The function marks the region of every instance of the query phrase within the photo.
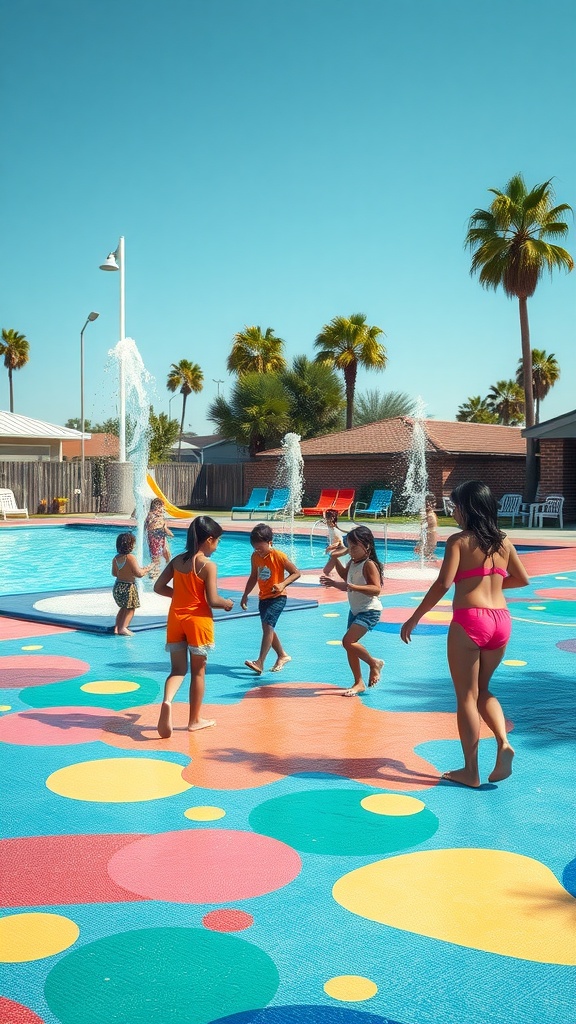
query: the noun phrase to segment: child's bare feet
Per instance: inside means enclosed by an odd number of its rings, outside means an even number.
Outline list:
[[[465,768],[457,770],[449,771],[442,774],[441,778],[448,781],[473,788],[478,788],[480,785],[480,779],[477,773],[475,774],[470,772]]]
[[[371,687],[375,685],[380,681],[381,673],[385,663],[383,659],[375,659],[374,664],[370,672],[368,685]]]
[[[361,680],[343,692],[343,695],[349,697],[359,695],[365,692],[366,688],[363,681]]]
[[[134,635],[133,631],[130,630],[126,628],[127,629],[120,630],[118,631],[118,635],[127,636],[132,636]]]
[[[171,704],[168,702],[162,702],[161,709],[157,728],[160,738],[169,738],[172,733]]]
[[[216,721],[214,720],[199,719],[197,722],[189,723],[187,729],[191,732],[214,726],[216,725]]]
[[[512,763],[515,753],[510,744],[505,744],[498,750],[495,766],[488,778],[489,782],[499,782],[509,777],[512,773]]]
[[[286,664],[292,660],[291,656],[287,655],[278,658],[274,665],[271,669],[272,672],[279,672]]]
[[[263,669],[261,665],[256,661],[246,660],[244,664],[258,675],[262,674]]]

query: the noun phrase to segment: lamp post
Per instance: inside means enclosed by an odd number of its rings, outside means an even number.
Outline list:
[[[125,248],[124,237],[121,236],[116,250],[109,254],[104,264],[100,265],[100,269],[104,271],[120,271],[120,342],[124,342],[125,336]],[[123,355],[121,351],[119,362],[119,462],[126,463],[126,433],[125,384]]]
[[[220,385],[224,383],[224,380],[220,379],[213,379],[213,382],[217,384],[217,396],[219,399],[220,393]]]
[[[90,312],[80,332],[80,424],[82,437],[81,438],[81,486],[83,492],[84,486],[84,473],[85,451],[84,431],[85,427],[84,410],[84,332],[89,322],[95,321],[99,317],[99,312]]]

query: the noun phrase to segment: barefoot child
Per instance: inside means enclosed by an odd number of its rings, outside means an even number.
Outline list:
[[[230,612],[234,602],[217,594],[217,568],[210,560],[218,545],[223,528],[208,516],[198,516],[193,521],[188,530],[185,552],[176,557],[166,566],[154,585],[155,592],[172,600],[168,614],[166,649],[170,652],[171,669],[165,685],[158,725],[158,732],[161,738],[169,738],[172,732],[171,704],[187,672],[189,651],[191,677],[188,731],[195,731],[215,725],[215,720],[202,718],[200,713],[205,687],[205,671],[208,652],[214,647],[214,627],[212,609],[217,607]]]
[[[284,649],[275,629],[278,619],[286,604],[285,588],[300,577],[300,572],[282,551],[273,548],[273,532],[267,524],[262,523],[253,528],[250,535],[250,541],[254,551],[251,558],[251,570],[241,601],[241,608],[246,609],[248,596],[258,581],[259,587],[259,610],[263,635],[258,659],[244,661],[245,665],[258,675],[262,674],[266,657],[271,647],[278,658],[270,671],[279,672],[291,659]]]
[[[152,564],[141,568],[132,552],[136,543],[136,536],[129,531],[118,535],[116,542],[117,553],[112,562],[112,574],[116,579],[113,589],[114,600],[119,609],[115,621],[114,634],[132,637],[133,633],[129,628],[136,609],[141,606],[135,580],[146,576],[152,568]]]
[[[373,533],[368,527],[358,526],[347,533],[347,549],[351,560],[345,567],[336,559],[336,569],[340,580],[335,580],[326,575],[321,575],[320,584],[347,592],[350,606],[347,631],[342,641],[354,679],[353,686],[343,692],[345,696],[354,696],[364,693],[366,689],[362,676],[361,661],[367,663],[370,668],[368,686],[372,687],[379,681],[384,664],[383,660],[372,657],[360,641],[365,634],[373,629],[380,619],[382,605],[379,597],[382,587],[382,569],[376,554]]]
[[[153,566],[151,577],[159,576],[160,570],[162,556],[167,564],[170,560],[170,551],[166,538],[175,536],[165,522],[164,504],[161,498],[156,498],[151,501],[149,513],[146,517],[144,525]]]
[[[425,498],[425,507],[422,511],[421,516],[421,531],[420,540],[415,548],[415,553],[419,555],[422,554],[425,559],[433,558],[438,538],[437,532],[438,526],[438,521],[435,509],[436,500],[435,495],[428,493]]]
[[[469,481],[457,487],[450,496],[455,505],[453,515],[461,531],[448,538],[443,562],[438,577],[418,607],[401,627],[401,638],[406,643],[410,642],[411,634],[423,615],[430,611],[454,583],[453,615],[447,642],[448,661],[457,700],[457,724],[464,757],[464,768],[444,773],[444,779],[474,788],[479,787],[478,750],[481,720],[485,721],[497,741],[497,757],[489,782],[499,782],[511,774],[514,751],[508,740],[504,715],[499,702],[489,689],[490,678],[502,660],[510,636],[511,622],[503,591],[528,585],[529,579],[513,545],[497,525],[497,502],[488,487],[480,481]]]
[[[342,532],[337,528],[338,515],[335,510],[329,509],[324,512],[324,520],[327,526],[328,538],[328,543],[324,552],[330,556],[323,570],[324,574],[328,576],[336,566],[336,561],[339,556],[344,555],[348,553]]]

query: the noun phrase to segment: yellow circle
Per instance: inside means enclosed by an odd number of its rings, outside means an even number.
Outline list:
[[[130,692],[140,688],[140,684],[123,680],[100,680],[102,681],[90,682],[81,685],[80,689],[88,693],[101,694],[117,694]]]
[[[360,802],[363,808],[373,813],[382,815],[395,816],[407,816],[416,814],[425,809],[425,804],[420,800],[409,796],[390,794],[374,794],[363,798]]]
[[[47,788],[61,796],[73,799],[95,802],[136,802],[168,797],[192,788],[182,777],[182,766],[158,759],[136,757],[132,758],[113,758],[83,762],[62,768],[51,774],[46,781]]]
[[[327,645],[340,645],[341,647],[342,641],[340,640],[329,640],[328,642],[327,640]]]
[[[196,806],[188,809],[184,812],[184,816],[191,820],[204,821],[216,820],[225,816],[226,812],[221,808],[213,806]]]
[[[50,957],[70,947],[79,937],[79,928],[72,920],[58,914],[33,912],[17,914],[5,917],[0,922],[0,961],[7,963],[18,963]]]
[[[323,613],[323,617],[340,617],[340,613]]]
[[[529,605],[531,606],[527,606],[528,610],[536,610],[540,611],[542,610],[546,610],[546,605]]]
[[[425,621],[441,623],[447,623],[451,622],[452,618],[452,612],[439,612],[431,611],[426,613],[424,617],[423,617]]]
[[[326,994],[335,999],[342,1001],[363,1001],[371,998],[378,992],[378,986],[369,979],[361,976],[351,975],[334,976],[326,982],[323,987]]]
[[[26,651],[39,650],[43,649],[43,645],[25,645],[27,646],[22,646],[21,650]]]
[[[566,576],[555,576],[555,579],[560,580],[567,580],[570,578]]]
[[[0,711],[2,711],[2,712],[11,710],[12,706],[8,705],[0,705]]]
[[[521,667],[526,665],[527,663],[526,661],[513,659],[508,659],[503,661],[503,664],[508,666]]]

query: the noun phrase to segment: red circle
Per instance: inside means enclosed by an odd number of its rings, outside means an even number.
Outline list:
[[[245,911],[233,909],[223,909],[211,911],[202,918],[202,922],[206,928],[220,932],[234,932],[243,930],[250,927],[254,921],[253,916]]]
[[[0,657],[0,670],[3,688],[18,689],[64,681],[83,675],[90,670],[90,665],[83,661],[65,656],[51,655],[15,655]]]
[[[44,1020],[38,1016],[31,1010],[22,1004],[14,1002],[4,997],[0,997],[0,1022],[10,1022],[10,1024],[44,1024]]]

